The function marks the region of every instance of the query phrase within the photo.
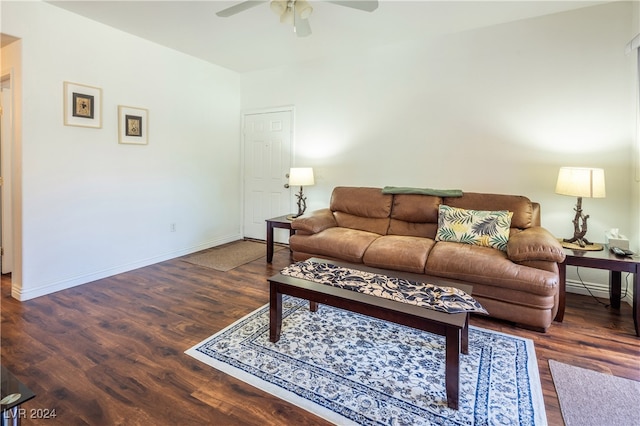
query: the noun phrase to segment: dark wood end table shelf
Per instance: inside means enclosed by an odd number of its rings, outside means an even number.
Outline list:
[[[560,322],[563,320],[565,307],[566,275],[566,265],[599,269],[609,270],[609,283],[610,301],[612,309],[620,309],[621,297],[621,292],[622,272],[627,272],[633,275],[632,283],[633,295],[633,309],[632,309],[636,335],[640,337],[640,307],[639,303],[640,293],[640,256],[636,255],[633,257],[624,257],[618,256],[610,252],[608,245],[603,244],[604,249],[599,251],[588,251],[565,249],[566,258],[564,262],[559,265],[560,284],[559,307],[555,320]]]
[[[289,230],[292,236],[295,232],[291,226],[292,221],[286,218],[290,215],[281,216],[269,219],[266,220],[267,226],[267,233],[266,237],[267,253],[266,259],[267,263],[272,263],[274,250],[274,228],[280,228]]]

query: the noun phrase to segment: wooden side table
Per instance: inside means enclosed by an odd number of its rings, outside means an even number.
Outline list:
[[[555,320],[560,322],[563,320],[565,307],[566,275],[566,266],[568,265],[607,270],[610,272],[609,279],[610,302],[613,309],[620,309],[622,272],[627,272],[633,275],[632,287],[633,289],[633,316],[636,334],[640,337],[640,256],[636,255],[633,257],[623,257],[617,256],[610,252],[608,245],[603,244],[604,249],[600,251],[586,251],[565,249],[566,258],[564,262],[559,265],[560,286],[559,303],[559,308]]]
[[[266,239],[267,251],[267,255],[266,257],[267,263],[272,263],[274,250],[274,228],[278,228],[287,229],[290,231],[290,236],[295,233],[291,226],[291,220],[287,219],[287,215],[285,215],[266,220],[267,226],[267,234]]]

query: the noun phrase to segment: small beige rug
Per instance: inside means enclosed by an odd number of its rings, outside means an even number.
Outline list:
[[[640,418],[640,382],[565,364],[549,359],[549,364],[560,404],[561,410],[566,426],[600,426],[607,425],[626,426],[637,425]]]
[[[225,272],[260,258],[266,256],[266,244],[262,242],[242,240],[237,241],[202,251],[184,258],[187,262]],[[285,247],[274,245],[274,252],[281,250]]]

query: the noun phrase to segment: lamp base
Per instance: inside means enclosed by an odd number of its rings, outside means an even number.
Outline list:
[[[574,234],[573,238],[560,240],[562,246],[569,249],[587,251],[599,251],[604,249],[602,245],[592,243],[585,238],[587,231],[587,221],[590,215],[584,215],[582,208],[582,197],[577,197],[577,203],[574,209],[575,213],[575,216],[572,222],[574,226]]]
[[[589,243],[582,246],[578,244],[561,239],[560,240],[562,247],[573,250],[592,251],[600,251],[604,248],[602,245],[595,243]]]
[[[306,198],[303,194],[303,186],[300,186],[300,191],[296,194],[297,200],[298,213],[297,214],[292,216],[294,218],[303,215],[306,210]]]

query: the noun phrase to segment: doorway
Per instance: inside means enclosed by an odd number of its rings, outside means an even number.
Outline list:
[[[12,101],[11,74],[7,73],[0,76],[0,164],[0,269],[2,274],[13,273],[13,247],[12,230],[13,226],[12,209],[12,182],[11,178],[12,174],[12,151],[13,137],[12,114]]]
[[[293,117],[294,112],[292,107],[281,108],[247,113],[243,114],[243,161],[244,209],[243,228],[245,237],[266,240],[266,219],[291,213],[291,190],[285,187],[288,181],[287,177],[292,161]],[[288,243],[288,232],[276,232],[274,238],[276,242]]]

